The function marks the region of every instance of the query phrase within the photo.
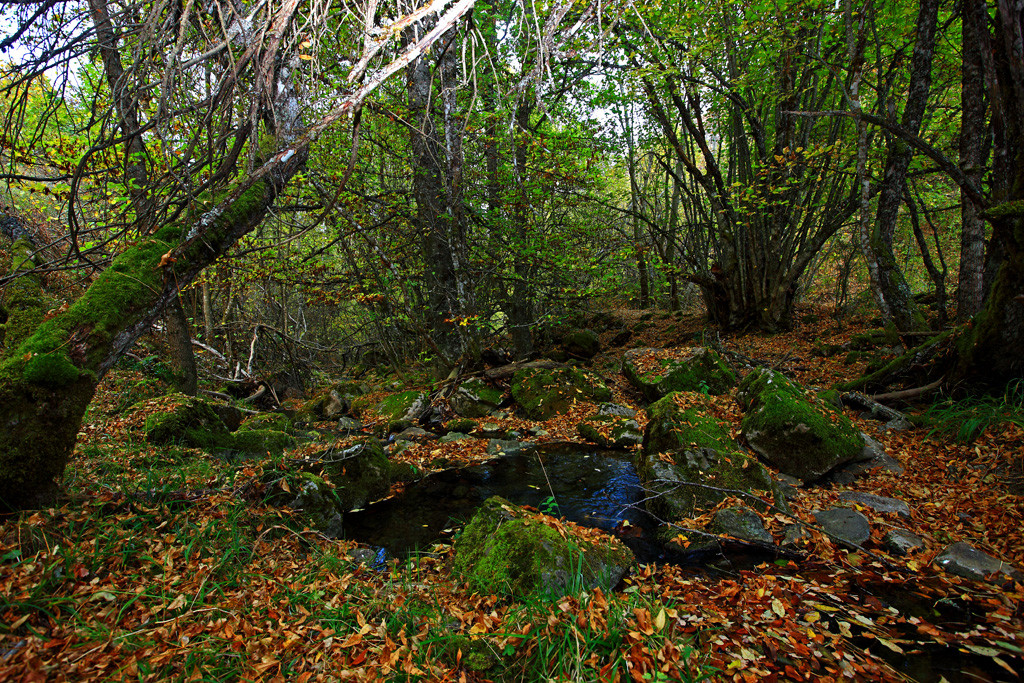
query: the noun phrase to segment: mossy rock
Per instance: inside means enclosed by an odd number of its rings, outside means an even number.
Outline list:
[[[440,650],[439,654],[442,659],[451,666],[460,665],[471,671],[484,672],[493,669],[500,660],[502,648],[490,639],[484,638],[473,639],[463,635],[451,635],[440,640],[436,645]]]
[[[270,429],[254,429],[240,430],[231,436],[229,448],[249,453],[269,453],[277,455],[288,449],[296,447],[297,442],[294,437],[282,431]]]
[[[570,355],[589,360],[598,354],[601,350],[601,343],[597,333],[589,329],[581,329],[570,333],[564,339],[562,344],[564,348]]]
[[[384,451],[382,444],[376,439],[368,439],[341,450],[332,450],[320,458],[323,474],[335,487],[335,492],[343,509],[350,510],[364,507],[370,502],[384,496],[389,490],[394,472],[392,465]]]
[[[119,393],[112,409],[112,413],[121,413],[144,401],[160,397],[168,393],[169,387],[165,382],[157,378],[146,377],[131,384]]]
[[[457,415],[467,418],[481,418],[487,416],[501,405],[504,395],[502,391],[488,384],[481,379],[473,378],[462,383],[451,398],[451,406]]]
[[[169,395],[163,404],[161,412],[151,415],[146,419],[144,430],[148,442],[152,444],[163,444],[174,443],[209,450],[220,448],[231,448],[233,444],[232,435],[212,404],[202,399],[178,393]]]
[[[650,405],[647,410],[649,420],[644,434],[643,449],[646,454],[703,448],[708,448],[725,453],[737,450],[737,445],[730,436],[728,430],[715,419],[709,416],[709,409],[699,405],[686,408],[680,407],[676,400],[676,393],[672,393]]]
[[[715,533],[732,537],[751,542],[767,544],[773,544],[774,540],[770,533],[766,530],[761,519],[754,510],[745,506],[733,506],[717,511],[710,529]]]
[[[642,392],[648,401],[655,401],[673,392],[680,391],[689,391],[719,395],[725,393],[736,385],[737,377],[720,355],[706,347],[695,347],[680,359],[664,358],[656,360],[653,370],[647,357],[660,353],[658,349],[644,348],[632,349],[623,356],[622,372],[630,382]]]
[[[475,590],[504,594],[519,600],[556,598],[567,593],[601,587],[607,591],[615,586],[634,561],[633,553],[618,539],[605,537],[595,541],[578,539],[571,533],[561,535],[556,529],[541,522],[538,517],[500,497],[489,498],[464,529],[455,544],[454,567]]]
[[[284,477],[275,482],[275,491],[271,496],[271,502],[280,505],[287,505],[301,512],[300,518],[328,538],[340,538],[343,534],[343,512],[333,486],[317,475],[307,472],[300,471],[287,473]]]
[[[766,369],[759,369],[752,372],[743,380],[737,393],[737,399],[746,412],[741,424],[742,433],[750,447],[770,464],[782,472],[806,482],[817,480],[839,465],[852,461],[860,456],[864,446],[863,436],[846,416],[830,407],[820,397],[779,373]]]
[[[343,382],[332,385],[318,392],[298,410],[297,420],[305,422],[315,421],[334,420],[348,413],[351,409],[354,400],[366,393],[367,389],[365,385],[354,382]]]
[[[739,495],[745,503],[762,511],[768,509],[769,505],[757,499],[763,496],[771,499],[771,504],[787,510],[782,491],[763,465],[753,457],[738,450],[720,452],[709,448],[695,448],[676,451],[667,455],[651,453],[641,457],[637,468],[640,479],[650,496],[647,502],[648,510],[665,520],[676,520],[696,517],[710,510],[727,497]],[[751,494],[755,499],[741,494]]]
[[[465,418],[458,418],[447,421],[443,425],[445,434],[454,433],[468,434],[478,427],[478,423],[476,420]]]
[[[291,422],[287,415],[280,413],[267,412],[251,416],[243,422],[237,430],[240,432],[255,430],[272,430],[280,432],[287,432],[291,427]]]
[[[375,405],[376,413],[386,419],[387,423],[413,422],[420,411],[425,408],[429,395],[421,390],[409,390],[388,396]]]
[[[615,449],[624,449],[642,444],[643,439],[643,433],[635,419],[617,415],[595,415],[587,418],[576,427],[580,436],[602,448]]]
[[[574,402],[603,402],[612,400],[612,393],[603,379],[597,374],[587,369],[571,368],[542,369],[532,368],[519,370],[513,375],[511,392],[514,399],[523,409],[529,418],[535,420],[545,420],[568,411]]]

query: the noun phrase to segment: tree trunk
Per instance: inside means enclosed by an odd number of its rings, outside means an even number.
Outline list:
[[[984,170],[983,142],[987,134],[984,71],[982,52],[984,45],[979,39],[988,35],[988,12],[985,0],[963,0],[962,5],[962,63],[960,155],[960,166],[966,178],[976,187],[980,188]],[[961,215],[962,221],[959,278],[957,297],[957,319],[963,323],[980,311],[984,295],[984,267],[985,231],[979,208],[961,191]]]
[[[914,149],[902,140],[895,138],[890,142],[874,228],[868,244],[878,264],[879,286],[887,308],[897,329],[905,334],[925,328],[925,320],[915,304],[911,290],[896,259],[893,249],[893,241],[907,173]],[[916,135],[920,128],[929,95],[939,0],[921,0],[918,16],[915,47],[913,53],[909,89],[901,123],[904,129]]]
[[[164,318],[170,363],[174,376],[174,384],[178,391],[189,396],[196,396],[198,389],[198,378],[195,358],[192,346],[188,320],[179,297],[174,297],[169,302],[164,312]]]
[[[74,446],[81,420],[99,381],[125,351],[159,318],[167,304],[201,271],[262,220],[279,191],[305,163],[306,146],[289,155],[280,155],[271,163],[274,171],[254,180],[243,180],[221,201],[191,224],[165,226],[118,256],[79,299],[65,311],[49,318],[15,348],[9,347],[0,362],[0,507],[15,508],[41,503],[53,492],[55,479],[62,473]]]

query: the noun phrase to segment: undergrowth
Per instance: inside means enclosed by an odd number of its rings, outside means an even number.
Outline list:
[[[1016,380],[1008,384],[1003,396],[972,396],[956,400],[950,398],[930,406],[924,414],[926,424],[931,425],[929,436],[939,435],[965,443],[971,443],[989,429],[1012,424],[1024,428],[1024,380]]]

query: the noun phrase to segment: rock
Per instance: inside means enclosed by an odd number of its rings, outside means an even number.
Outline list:
[[[909,522],[911,518],[911,512],[908,504],[904,501],[897,499],[884,497],[869,493],[854,491],[844,491],[839,494],[839,500],[845,502],[852,502],[866,506],[878,512],[887,513],[895,513]]]
[[[349,412],[355,399],[368,391],[368,386],[355,382],[340,382],[318,392],[298,410],[296,419],[303,422],[314,421],[334,420]]]
[[[526,600],[532,597],[555,598],[568,593],[600,587],[607,591],[615,586],[634,561],[633,553],[618,539],[608,536],[597,536],[588,531],[586,540],[571,533],[575,525],[564,523],[565,534],[541,521],[539,516],[531,514],[499,497],[489,498],[467,525],[455,544],[453,566],[476,590],[507,595],[517,600]]]
[[[528,428],[527,431],[529,434],[535,437],[543,437],[551,435],[548,431],[539,425],[533,425]]]
[[[294,437],[284,432],[271,429],[251,429],[249,430],[240,430],[232,436],[230,449],[251,453],[268,453],[277,455],[288,449],[296,447],[297,442]]]
[[[784,537],[782,545],[796,545],[808,541],[812,538],[805,526],[801,524],[787,524],[783,529]]]
[[[237,428],[239,432],[264,429],[268,429],[280,432],[285,432],[291,428],[291,422],[287,416],[281,413],[276,413],[268,412],[251,416]]]
[[[535,420],[546,420],[554,416],[567,412],[573,403],[583,401],[596,402],[609,401],[612,397],[611,391],[602,377],[589,370],[569,367],[552,369],[534,368],[523,369],[516,371],[512,378],[511,393],[516,402],[521,406],[529,418]]]
[[[792,476],[780,473],[776,478],[777,484],[786,500],[794,500],[800,497],[801,493],[799,487],[803,484],[800,480]]]
[[[343,533],[343,516],[332,493],[331,487],[323,479],[309,473],[298,473],[299,481],[297,494],[291,502],[290,507],[301,510],[303,517],[309,521],[311,526],[328,538],[340,538]]]
[[[921,537],[905,529],[896,528],[889,531],[883,539],[883,544],[887,551],[895,556],[905,556],[918,550],[924,548],[925,544]]]
[[[391,423],[410,423],[416,421],[421,413],[428,407],[428,394],[418,390],[410,390],[389,396],[378,403],[375,408],[376,412]]]
[[[471,432],[477,428],[478,424],[474,419],[461,418],[447,421],[443,425],[443,430],[445,433],[456,432],[467,434]]]
[[[503,438],[507,434],[507,430],[499,424],[492,422],[484,422],[479,427],[480,435],[486,438]]]
[[[370,566],[380,563],[381,559],[379,552],[371,548],[353,548],[346,554],[354,564],[363,564]]]
[[[735,506],[720,510],[715,513],[712,529],[715,533],[731,536],[742,540],[772,544],[773,538],[764,527],[759,516],[752,509],[742,506]]]
[[[503,398],[503,392],[480,379],[473,378],[463,382],[451,398],[451,405],[456,414],[469,418],[480,418],[488,415],[500,406]]]
[[[254,453],[270,452],[276,454],[295,445],[295,438],[279,430],[257,428],[241,430],[233,435],[219,414],[218,404],[196,397],[189,397],[182,394],[172,394],[159,400],[160,412],[152,414],[146,419],[144,430],[148,442],[155,444],[175,443],[206,450],[230,450]]]
[[[870,538],[871,531],[869,523],[865,516],[858,512],[847,508],[833,508],[825,511],[817,511],[813,513],[816,520],[823,528],[827,535],[841,543],[853,546],[863,546]]]
[[[334,485],[339,504],[343,510],[350,510],[364,507],[370,502],[384,496],[389,490],[392,480],[392,468],[382,445],[377,439],[370,438],[341,450],[332,449],[315,459],[326,478]]]
[[[609,343],[611,347],[621,347],[628,343],[633,338],[633,330],[629,328],[624,328],[618,332],[610,339]]]
[[[597,415],[606,416],[612,416],[625,417],[633,420],[637,415],[637,411],[628,406],[612,403],[604,403],[598,406]]]
[[[580,436],[602,448],[613,449],[625,449],[640,445],[643,441],[643,433],[638,423],[633,419],[619,416],[601,415],[593,415],[578,424],[577,429]]]
[[[752,372],[742,381],[736,397],[746,412],[741,424],[742,433],[750,447],[774,467],[805,482],[817,481],[838,466],[856,459],[865,448],[862,436],[845,415],[831,409],[813,393],[805,390],[798,384],[771,370],[761,369]]]
[[[525,454],[533,451],[536,447],[535,445],[514,440],[490,439],[487,446],[487,451],[488,455],[497,456],[503,456]]]
[[[241,426],[243,415],[241,410],[235,406],[226,403],[216,402],[211,402],[210,404],[225,426],[230,432],[234,432]],[[265,428],[278,429],[278,427],[268,426]],[[282,429],[278,431],[285,431],[286,427]]]
[[[736,451],[738,447],[725,428],[709,415],[709,404],[698,404],[684,408],[681,404],[682,397],[673,393],[657,401],[648,407],[648,422],[644,436],[644,452],[648,454],[673,451],[683,449],[708,448],[722,452]]]
[[[144,429],[147,441],[152,444],[178,443],[182,445],[210,450],[218,448],[230,448],[232,441],[230,432],[211,402],[197,397],[190,397],[177,393],[158,399],[160,411],[149,415],[146,419]],[[151,406],[155,401],[149,401],[146,405]]]
[[[363,424],[359,421],[349,417],[341,417],[338,421],[337,426],[338,430],[346,433],[359,432],[363,430]]]
[[[420,443],[437,439],[437,435],[421,428],[415,427],[408,427],[395,435],[397,439]]]
[[[1024,581],[1024,575],[1011,565],[978,550],[966,542],[957,542],[946,547],[935,559],[935,564],[947,572],[965,578],[982,581],[994,581],[999,578],[1011,579],[1015,581]]]
[[[455,432],[450,432],[439,439],[440,443],[445,443],[463,441],[472,440],[475,438],[465,433]]]
[[[601,345],[599,337],[593,330],[587,329],[582,329],[573,332],[566,336],[562,344],[565,350],[570,354],[577,357],[589,360],[598,354],[601,350]]]
[[[684,391],[718,394],[727,393],[736,383],[736,376],[722,358],[713,350],[702,347],[693,347],[680,358],[662,358],[664,351],[660,349],[644,348],[632,349],[623,356],[622,372],[631,383],[643,392],[648,401],[655,401],[673,392]]]

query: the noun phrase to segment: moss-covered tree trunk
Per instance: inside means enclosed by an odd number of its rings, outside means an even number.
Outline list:
[[[40,504],[53,495],[55,480],[62,474],[73,449],[82,418],[100,379],[147,328],[158,318],[169,301],[204,268],[260,222],[277,194],[305,162],[306,146],[276,155],[257,178],[240,182],[192,224],[165,226],[117,257],[80,298],[65,311],[42,322],[34,332],[5,347],[0,363],[0,507],[17,508]]]

